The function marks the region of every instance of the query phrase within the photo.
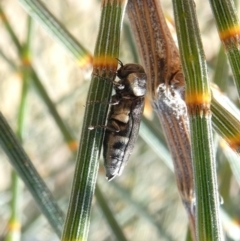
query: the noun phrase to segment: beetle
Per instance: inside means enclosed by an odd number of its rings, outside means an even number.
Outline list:
[[[144,107],[144,101],[146,93],[146,86],[147,76],[142,66],[138,64],[132,63],[123,65],[123,64],[119,59],[120,66],[116,74],[119,79],[117,82],[114,82],[114,87],[116,94],[112,96],[112,104],[109,113],[107,123],[105,127],[105,134],[103,144],[103,150],[104,164],[106,171],[106,178],[110,181],[121,174],[131,154],[138,135],[139,129]]]

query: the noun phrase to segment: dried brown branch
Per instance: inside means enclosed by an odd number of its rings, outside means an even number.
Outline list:
[[[173,158],[174,167],[177,185],[183,203],[186,209],[189,219],[190,226],[193,239],[195,238],[195,214],[194,212],[195,202],[193,176],[189,131],[189,125],[186,105],[183,99],[184,91],[184,79],[181,67],[179,52],[174,42],[166,23],[163,12],[161,8],[159,0],[129,0],[127,10],[134,36],[136,40],[141,59],[145,68],[148,78],[148,93],[152,99],[154,108],[158,115],[171,153]]]
[[[164,83],[167,85],[174,84],[181,88],[184,84],[184,81],[181,68],[179,52],[174,42],[165,20],[159,1],[153,0],[148,0],[144,1],[140,0],[135,1],[131,0],[128,4],[127,11],[140,54],[149,79],[148,84],[148,91],[152,98],[157,98],[156,91],[160,83]]]

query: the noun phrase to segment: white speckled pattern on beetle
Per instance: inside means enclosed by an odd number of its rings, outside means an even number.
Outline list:
[[[144,100],[146,92],[146,86],[147,76],[142,66],[138,64],[129,64],[123,65],[119,60],[121,67],[117,70],[117,75],[120,80],[114,86],[116,93],[112,98],[112,103],[119,103],[111,106],[108,118],[103,145],[103,150],[104,164],[106,171],[106,178],[110,181],[116,176],[121,174],[130,156],[137,138],[138,136],[139,128],[144,106]]]

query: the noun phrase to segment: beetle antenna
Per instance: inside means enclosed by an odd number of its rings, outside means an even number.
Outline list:
[[[123,65],[122,61],[117,58],[116,59],[118,60],[118,64],[119,63],[122,68],[123,66]]]

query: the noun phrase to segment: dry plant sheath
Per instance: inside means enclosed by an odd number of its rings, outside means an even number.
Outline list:
[[[98,37],[95,48],[93,63],[93,73],[89,91],[87,101],[79,149],[78,151],[76,167],[73,182],[72,191],[67,216],[61,241],[75,241],[79,240],[83,241],[87,240],[90,221],[90,215],[92,199],[94,193],[99,163],[99,154],[100,154],[104,130],[101,128],[97,128],[93,130],[89,130],[90,126],[104,125],[106,120],[108,106],[105,102],[109,102],[112,88],[112,82],[115,76],[117,65],[117,60],[119,49],[121,22],[122,24],[122,16],[125,8],[126,2],[125,0],[104,0],[102,3],[102,10],[100,26]]]
[[[195,224],[194,212],[195,206],[195,198],[193,182],[193,172],[191,160],[191,152],[189,132],[189,124],[186,105],[177,91],[172,87],[167,87],[163,84],[161,84],[158,89],[159,98],[158,101],[153,102],[155,110],[158,114],[168,145],[172,155],[174,165],[174,169],[177,185],[183,204],[187,211],[190,220],[191,230],[194,234]]]
[[[168,29],[159,1],[151,0],[144,1],[140,0],[136,1],[129,1],[128,8],[128,14],[139,51],[143,63],[148,76],[148,94],[150,94],[153,99],[158,97],[156,91],[160,83],[171,84],[175,84],[180,87],[184,85],[180,64],[180,60],[178,50]]]
[[[184,82],[178,50],[173,40],[166,23],[159,1],[153,0],[130,0],[128,4],[128,14],[137,44],[148,78],[148,90],[153,100],[154,107],[158,115],[166,137],[173,158],[175,174],[178,188],[183,203],[188,213],[192,236],[195,237],[194,203],[193,176],[191,156],[190,147],[189,130],[186,105],[182,99]]]

